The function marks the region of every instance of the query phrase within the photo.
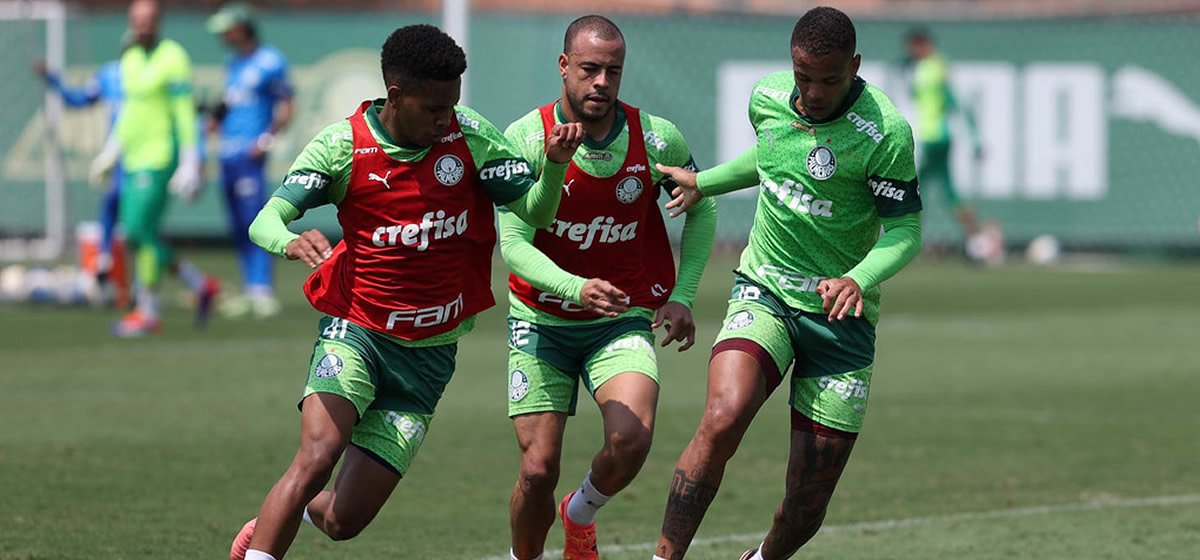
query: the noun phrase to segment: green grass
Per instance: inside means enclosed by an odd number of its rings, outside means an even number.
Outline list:
[[[1103,269],[1010,267],[979,271],[951,263],[918,263],[887,284],[867,425],[829,511],[827,527],[798,557],[815,559],[1038,558],[1084,559],[1191,558],[1200,547],[1200,501],[1139,503],[1128,499],[1200,495],[1200,417],[1194,398],[1200,391],[1200,266],[1129,262]],[[119,558],[222,558],[241,523],[252,516],[296,449],[299,416],[295,410],[319,316],[299,296],[302,266],[280,266],[286,312],[273,321],[215,322],[205,331],[192,330],[186,310],[170,311],[160,337],[119,342],[106,336],[109,311],[0,306],[0,559]],[[304,526],[288,558],[396,558],[475,559],[507,553],[507,505],[518,456],[506,410],[504,309],[489,310],[460,345],[459,368],[414,467],[372,526],[352,542],[334,543]],[[654,449],[639,479],[601,512],[600,540],[606,558],[647,558],[659,526],[672,467],[699,420],[709,345],[723,316],[733,262],[726,257],[711,264],[696,306],[700,342],[689,353],[661,353],[663,389]],[[782,492],[788,427],[786,401],[781,392],[765,407],[734,460],[698,538],[713,541],[693,548],[690,558],[734,558],[765,531]],[[601,438],[596,408],[583,406],[568,428],[560,495],[576,486]],[[194,252],[197,261],[232,280],[232,255]],[[554,529],[548,547],[560,548],[563,536]]]

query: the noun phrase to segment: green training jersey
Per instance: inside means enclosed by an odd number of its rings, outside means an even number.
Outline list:
[[[130,46],[122,55],[119,62],[122,90],[124,97],[114,131],[122,149],[122,163],[127,171],[159,170],[171,167],[175,161],[177,149],[193,149],[197,143],[195,106],[192,98],[190,62],[187,54],[179,44],[164,38],[148,51],[138,44]]]
[[[346,195],[354,149],[350,121],[343,120],[324,128],[301,152],[273,196],[283,199],[302,212],[326,204],[339,205]],[[465,106],[456,106],[455,111],[484,190],[496,205],[508,204],[524,195],[535,183],[529,163],[518,154],[496,127],[475,111]],[[392,139],[377,115],[384,103],[381,98],[364,111],[365,121],[385,154],[394,159],[407,162],[419,161],[429,153],[431,147],[419,148],[402,146]],[[455,330],[418,341],[407,341],[391,336],[395,342],[408,346],[434,346],[453,342],[474,328],[474,317],[464,320]]]
[[[749,115],[757,136],[757,165],[761,188],[748,244],[741,257],[739,272],[776,293],[791,307],[820,314],[823,300],[815,291],[821,279],[842,277],[864,258],[879,238],[882,217],[893,217],[920,211],[921,207],[915,171],[913,137],[907,122],[882,91],[857,77],[843,105],[831,117],[816,122],[800,114],[795,107],[798,96],[792,71],[770,74],[757,83],[750,99]],[[864,290],[864,316],[873,324],[878,320],[880,293],[878,286]]]
[[[663,118],[639,110],[640,117],[651,176],[656,189],[674,190],[674,183],[656,169],[655,164],[683,167],[695,171],[696,167],[690,150],[682,134],[674,124]],[[625,114],[618,105],[615,109],[616,118],[608,136],[598,141],[588,136],[573,156],[573,163],[583,172],[596,177],[609,178],[620,172],[629,148],[629,130]],[[534,165],[534,173],[538,175],[543,158],[545,130],[539,110],[536,108],[508,126],[504,134],[524,157]],[[654,311],[642,308],[635,308],[618,318],[598,317],[592,319],[567,319],[539,311],[516,298],[509,292],[510,312],[515,318],[545,325],[574,325],[605,322],[632,316],[653,317]],[[568,122],[558,101],[554,111],[556,125]]]

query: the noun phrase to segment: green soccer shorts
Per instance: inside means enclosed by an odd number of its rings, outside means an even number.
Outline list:
[[[438,402],[454,371],[457,343],[427,347],[406,347],[387,336],[343,319],[326,316],[319,321],[320,335],[315,343],[303,397],[319,392],[338,395],[353,403],[359,414],[359,420],[351,435],[351,443],[402,476],[406,473],[427,432]]]
[[[804,418],[793,417],[793,426],[811,431],[822,426],[851,436],[861,430],[866,409],[874,358],[875,329],[866,319],[850,317],[830,323],[826,315],[799,311],[789,307],[766,288],[738,275],[723,324],[714,344],[713,355],[726,350],[741,350],[756,357],[767,378],[768,394],[780,385],[789,367],[793,366],[788,404]]]
[[[921,152],[922,156],[917,175],[921,179],[921,186],[935,185],[946,201],[949,208],[956,211],[963,203],[955,188],[952,174],[950,157],[951,151],[951,144],[948,140],[943,142],[923,143]]]
[[[509,417],[539,412],[558,412],[575,415],[579,381],[592,394],[607,381],[622,373],[637,372],[659,382],[654,344],[655,338],[647,318],[626,318],[595,324],[572,326],[549,326],[516,319],[509,316],[509,356],[508,367]]]

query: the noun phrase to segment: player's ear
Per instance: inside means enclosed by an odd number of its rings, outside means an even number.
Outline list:
[[[569,56],[565,53],[560,53],[558,60],[558,64],[561,76],[564,81],[567,77],[567,73],[569,62]]]
[[[861,54],[856,54],[852,57],[851,64],[851,77],[856,76],[859,70],[861,62]]]
[[[389,104],[396,106],[400,104],[404,96],[404,93],[400,85],[393,84],[388,86],[387,89],[386,97]]]

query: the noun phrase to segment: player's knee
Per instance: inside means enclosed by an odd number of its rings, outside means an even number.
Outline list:
[[[652,444],[653,432],[650,427],[638,423],[607,434],[606,445],[609,449],[611,454],[619,459],[622,464],[635,465],[640,465],[648,454]]]
[[[697,432],[697,438],[720,454],[731,454],[736,448],[749,423],[744,410],[735,404],[721,401],[710,404],[706,409]]]
[[[552,491],[557,484],[559,478],[560,464],[557,454],[530,449],[523,454],[521,462],[519,483],[523,489],[533,491]]]
[[[299,482],[308,490],[320,491],[331,477],[340,454],[335,446],[317,444],[301,448],[294,463],[294,470]]]
[[[360,520],[344,520],[337,517],[326,519],[323,530],[333,541],[342,541],[351,539],[359,535],[366,526],[368,522]]]

